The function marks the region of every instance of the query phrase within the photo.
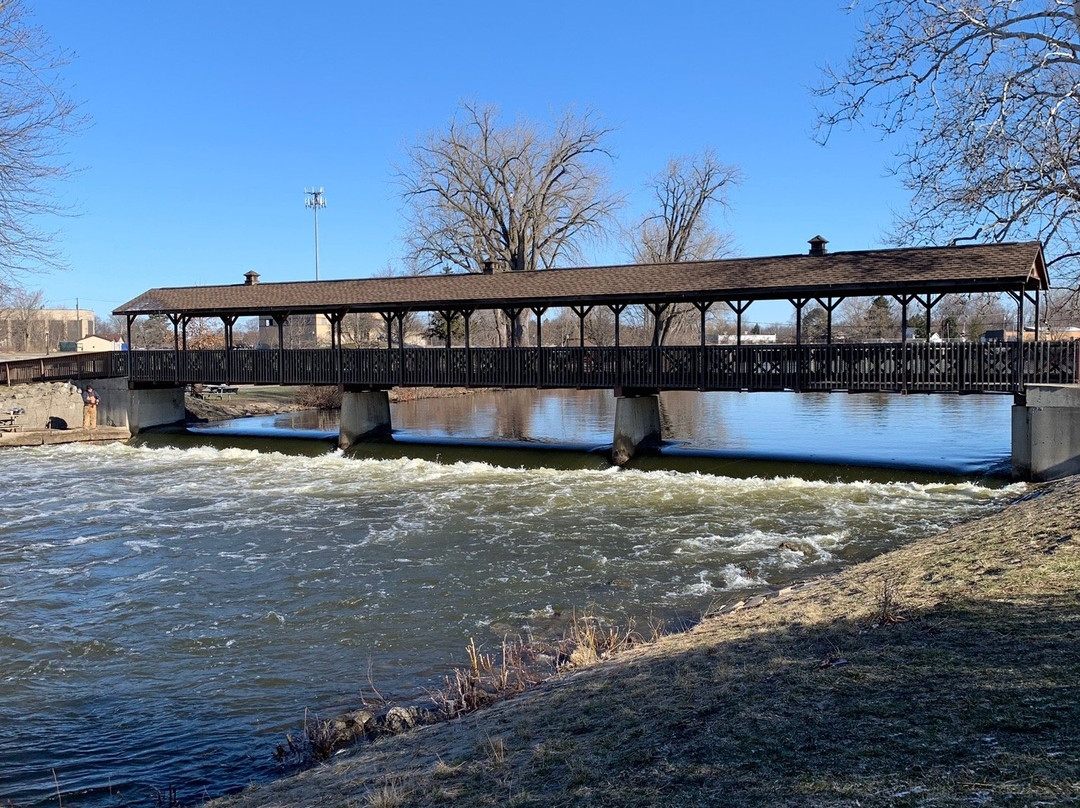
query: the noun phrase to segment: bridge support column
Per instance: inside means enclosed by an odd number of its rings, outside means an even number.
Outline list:
[[[1026,403],[1014,405],[1012,412],[1012,469],[1014,478],[1030,481],[1048,481],[1080,472],[1080,384],[1066,385],[1039,384],[1026,386]]]
[[[95,387],[101,400],[98,409],[98,424],[104,426],[126,427],[132,435],[152,427],[184,422],[185,416],[184,387],[174,387],[143,389],[129,389],[127,378],[112,378],[77,383],[82,389],[89,384]]]
[[[373,391],[345,391],[342,396],[339,438],[339,447],[345,449],[365,438],[391,434],[391,419],[388,392],[383,389]]]
[[[661,427],[658,395],[654,393],[636,394],[624,394],[620,391],[616,391],[616,411],[611,461],[616,465],[623,465],[631,459],[640,448],[659,446],[661,439]]]

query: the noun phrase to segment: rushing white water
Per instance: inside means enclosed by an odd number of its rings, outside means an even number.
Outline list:
[[[54,772],[68,805],[148,804],[171,785],[186,802],[273,775],[269,752],[308,708],[327,713],[348,705],[375,681],[384,695],[410,696],[438,678],[471,637],[493,645],[503,631],[542,626],[557,614],[591,607],[604,615],[690,615],[739,590],[830,570],[999,504],[1019,490],[966,483],[811,482],[795,478],[743,479],[662,471],[519,469],[474,463],[355,459],[333,452],[313,457],[236,449],[67,446],[0,451],[0,724],[0,803],[26,808],[55,802]]]

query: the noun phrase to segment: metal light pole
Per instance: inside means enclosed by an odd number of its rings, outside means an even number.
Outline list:
[[[313,209],[314,213],[315,237],[315,280],[319,280],[318,214],[318,209],[327,207],[324,195],[324,190],[321,188],[311,190],[305,189],[306,198],[305,203],[306,207]]]

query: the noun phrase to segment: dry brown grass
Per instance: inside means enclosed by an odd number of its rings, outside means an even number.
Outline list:
[[[429,704],[402,707],[384,699],[372,684],[373,697],[362,700],[360,709],[331,719],[321,719],[305,711],[303,727],[294,734],[290,732],[272,755],[277,762],[294,769],[321,763],[356,743],[412,730],[417,726],[443,721],[449,721],[525,692],[566,669],[586,666],[644,643],[631,622],[623,627],[613,625],[590,613],[574,614],[561,639],[551,642],[504,637],[498,653],[485,651],[473,638],[465,648],[468,665],[454,668],[444,678],[443,686],[431,692]],[[652,628],[654,639],[660,635],[659,624]]]
[[[631,648],[470,715],[363,747],[334,766],[250,791],[228,803],[244,807],[331,804],[369,783],[408,772],[409,790],[400,805],[644,806],[923,806],[1075,806],[1080,797],[1080,479],[1052,485],[1047,494],[763,602],[707,620],[688,632]]]

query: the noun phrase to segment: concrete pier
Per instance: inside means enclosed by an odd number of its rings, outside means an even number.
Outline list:
[[[340,418],[339,447],[345,449],[362,439],[390,434],[392,430],[388,391],[383,390],[347,391],[343,392]]]
[[[623,465],[631,459],[640,448],[658,446],[662,438],[658,394],[651,393],[638,395],[617,395],[612,454],[612,462],[616,465]]]
[[[1014,478],[1031,481],[1048,481],[1080,472],[1080,384],[1064,385],[1038,384],[1026,386],[1026,403],[1014,405],[1012,412],[1012,465]]]
[[[184,387],[170,387],[147,389],[129,389],[127,379],[115,378],[91,382],[101,399],[98,409],[98,424],[102,426],[125,427],[134,435],[143,430],[153,427],[184,422],[185,416]],[[77,383],[83,386],[87,383]]]

